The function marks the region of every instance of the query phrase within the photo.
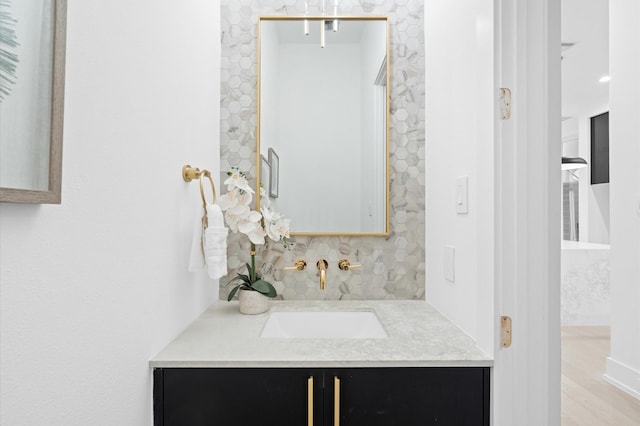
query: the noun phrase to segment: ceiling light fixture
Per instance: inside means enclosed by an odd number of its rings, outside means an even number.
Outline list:
[[[601,83],[605,83],[610,81],[610,76],[608,75],[606,75],[602,77],[599,79],[600,84]]]

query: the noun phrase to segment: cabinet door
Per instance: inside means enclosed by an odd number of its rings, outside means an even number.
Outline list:
[[[489,368],[476,368],[456,367],[454,368],[386,368],[326,370],[325,377],[326,389],[332,395],[327,397],[325,416],[334,419],[336,409],[335,392],[339,392],[339,426],[382,426],[447,425],[482,426],[489,425]],[[339,389],[334,384],[339,378]]]
[[[309,395],[313,403],[314,425],[321,425],[322,409],[322,376],[317,370],[301,369],[274,369],[248,368],[208,369],[156,369],[154,375],[154,417],[156,426],[214,426],[218,425],[251,426],[257,425],[272,426],[295,426],[308,425]],[[309,389],[311,376],[313,379],[313,388]]]

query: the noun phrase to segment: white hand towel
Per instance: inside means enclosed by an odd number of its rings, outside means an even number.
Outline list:
[[[208,226],[204,234],[204,251],[209,277],[213,279],[219,279],[227,274],[227,240],[228,230],[224,225],[223,213],[218,205],[213,205],[209,204],[207,208],[208,222]]]
[[[205,266],[205,261],[202,249],[203,228],[202,219],[204,215],[204,210],[202,206],[198,206],[196,212],[196,216],[194,220],[192,243],[189,261],[188,270],[190,272],[194,272],[201,269]]]

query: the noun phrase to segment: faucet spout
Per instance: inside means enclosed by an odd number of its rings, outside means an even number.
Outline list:
[[[320,272],[320,290],[325,290],[326,286],[326,271],[328,267],[328,263],[325,259],[321,259],[317,261],[317,267]]]

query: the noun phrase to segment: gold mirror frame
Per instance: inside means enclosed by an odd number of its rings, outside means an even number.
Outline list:
[[[346,17],[340,16],[297,16],[293,17],[285,16],[260,16],[258,20],[257,37],[257,111],[256,119],[257,123],[256,142],[256,187],[258,191],[261,186],[261,147],[260,143],[261,133],[260,127],[261,117],[261,27],[262,21],[317,21],[337,19],[343,21],[384,21],[386,25],[386,96],[385,154],[385,228],[384,232],[289,232],[293,236],[390,236],[390,115],[391,101],[390,90],[391,86],[390,73],[390,30],[388,16],[350,16]],[[256,210],[260,210],[260,197],[256,196]],[[265,182],[265,187],[268,191],[269,182]],[[295,229],[295,223],[292,223],[292,229]],[[285,217],[287,212],[281,212]]]
[[[54,15],[53,42],[52,82],[51,101],[51,119],[49,149],[49,165],[48,186],[47,190],[35,190],[8,188],[0,187],[0,202],[6,202],[44,204],[61,204],[62,147],[63,133],[64,99],[65,65],[67,0],[55,0],[53,11]]]

